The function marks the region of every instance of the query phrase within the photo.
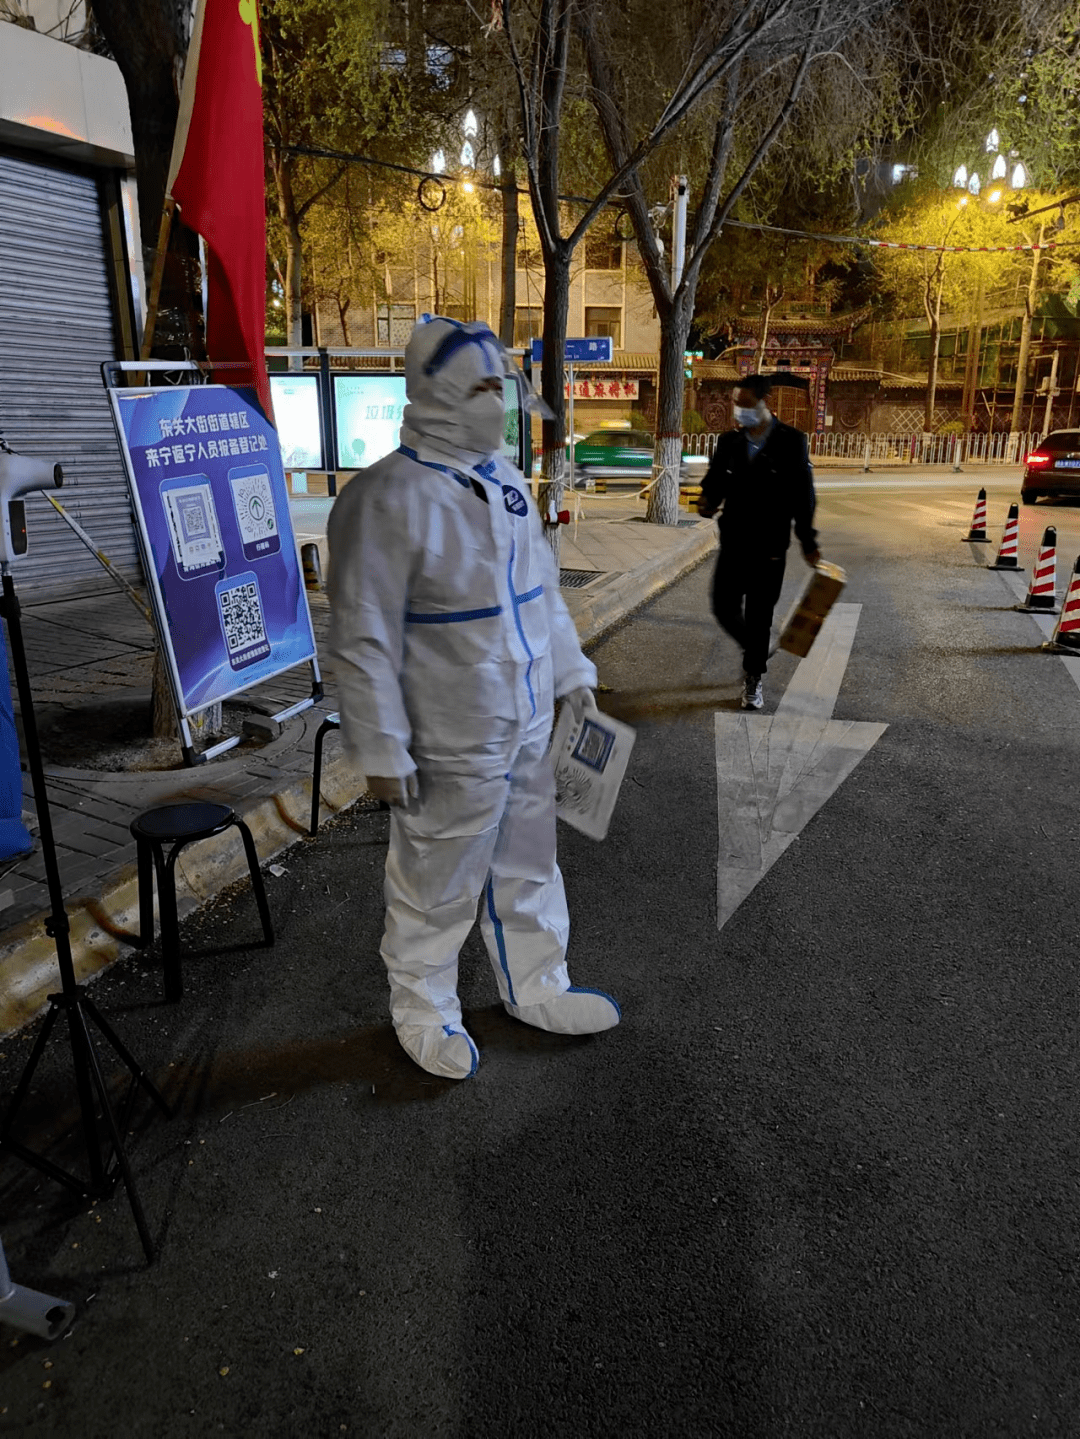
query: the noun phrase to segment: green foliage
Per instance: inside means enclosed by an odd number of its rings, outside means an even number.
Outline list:
[[[938,250],[898,250],[876,247],[872,257],[894,312],[910,316],[922,313],[929,323],[934,312],[969,312],[981,290],[985,309],[1004,302],[1015,302],[1015,296],[1031,271],[1032,252],[1023,250],[949,253]],[[904,204],[884,212],[874,235],[902,243],[933,246],[1012,246],[1039,242],[1042,231],[1039,216],[1029,222],[1016,215],[1020,207],[1037,208],[1048,198],[1032,192],[1011,203],[1005,198],[995,206],[954,189],[940,190],[924,184],[906,191]],[[1043,254],[1040,269],[1044,288],[1055,282],[1052,253]]]
[[[707,427],[703,417],[696,409],[686,409],[682,417],[682,431],[687,434],[698,434],[706,432]]]
[[[996,123],[1004,148],[1014,151],[1024,161],[1036,182],[1045,187],[1075,186],[1080,176],[1080,0],[1049,5],[1050,16],[1026,30],[1019,53],[994,68],[992,88],[996,99]]]

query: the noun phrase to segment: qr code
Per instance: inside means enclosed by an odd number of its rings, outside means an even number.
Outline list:
[[[254,645],[266,644],[266,635],[260,599],[255,581],[250,581],[220,592],[220,602],[224,632],[230,655]]]

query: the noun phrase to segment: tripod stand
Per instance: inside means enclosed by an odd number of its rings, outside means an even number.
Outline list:
[[[69,923],[64,903],[20,620],[21,609],[7,561],[0,560],[2,579],[0,617],[6,622],[21,708],[28,765],[31,773],[52,912],[45,929],[55,942],[62,989],[48,996],[48,1013],[0,1128],[0,1152],[7,1151],[84,1197],[99,1198],[111,1192],[119,1176],[123,1180],[146,1258],[153,1260],[154,1249],[121,1137],[129,1122],[138,1088],[144,1089],[167,1117],[172,1117],[170,1107],[76,980],[69,938]],[[88,1178],[79,1178],[13,1139],[10,1133],[60,1014],[66,1015],[88,1165]],[[117,1120],[98,1059],[88,1019],[122,1061],[132,1077]]]

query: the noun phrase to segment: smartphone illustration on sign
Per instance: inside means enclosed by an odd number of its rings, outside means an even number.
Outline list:
[[[227,473],[244,556],[249,562],[277,553],[280,549],[281,542],[269,473],[264,465],[257,464],[232,468]]]
[[[181,578],[190,579],[224,567],[225,554],[209,479],[204,474],[166,479],[160,486],[176,568]]]
[[[257,577],[253,571],[220,579],[215,586],[215,600],[230,666],[236,671],[242,670],[270,655],[271,647],[267,636],[263,609]]]

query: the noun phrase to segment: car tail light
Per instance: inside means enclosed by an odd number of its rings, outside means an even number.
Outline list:
[[[1035,451],[1028,455],[1026,460],[1026,464],[1031,467],[1045,466],[1051,462],[1051,456],[1045,453]]]

